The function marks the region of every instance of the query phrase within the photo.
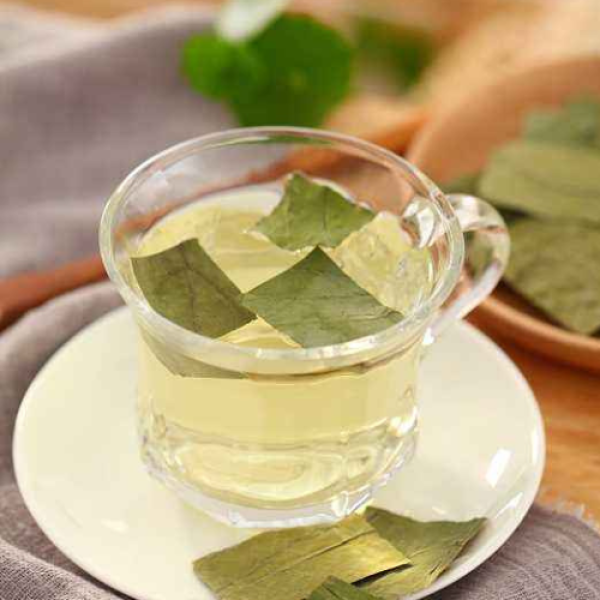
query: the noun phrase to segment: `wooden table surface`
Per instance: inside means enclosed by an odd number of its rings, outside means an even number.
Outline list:
[[[584,372],[552,362],[501,340],[496,340],[520,368],[532,387],[540,404],[546,428],[547,440],[547,464],[540,494],[542,500],[567,502],[584,505],[589,515],[600,522],[600,376]],[[161,4],[167,4],[169,0],[24,0],[24,4],[46,9],[63,11],[73,14],[92,17],[111,17]],[[195,0],[204,3],[208,0]]]
[[[547,458],[545,472],[540,493],[540,500],[548,502],[566,502],[584,506],[588,516],[600,522],[600,376],[582,371],[550,361],[491,335],[507,353],[521,370],[534,391],[540,405],[545,425],[547,440]]]

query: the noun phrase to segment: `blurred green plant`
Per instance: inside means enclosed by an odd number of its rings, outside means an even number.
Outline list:
[[[359,17],[355,25],[358,51],[361,56],[370,61],[376,62],[388,70],[391,76],[397,83],[400,90],[406,90],[418,81],[422,73],[431,63],[436,53],[436,47],[432,36],[426,31],[398,24],[392,24],[375,17]]]
[[[215,99],[232,99],[248,94],[253,94],[263,86],[266,78],[265,66],[252,50],[245,45],[231,42],[215,33],[211,33],[203,35],[198,35],[189,39],[184,48],[182,66],[192,88],[210,98]]]
[[[277,17],[258,33],[247,39],[231,40],[216,32],[196,35],[188,40],[183,51],[182,68],[192,88],[210,98],[226,102],[243,126],[274,125],[318,126],[338,103],[346,97],[352,86],[354,48],[340,33],[308,16],[286,14]]]

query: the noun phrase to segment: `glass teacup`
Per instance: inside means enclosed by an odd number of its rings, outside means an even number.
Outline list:
[[[224,522],[238,526],[281,527],[337,521],[359,508],[414,455],[418,429],[417,378],[423,352],[451,322],[462,317],[488,295],[500,278],[508,258],[509,240],[503,220],[489,204],[471,196],[443,194],[430,180],[402,158],[366,142],[330,132],[292,128],[274,127],[225,131],[185,142],[154,156],[131,173],[110,198],[101,222],[100,245],[106,269],[133,313],[140,332],[140,370],[137,414],[142,458],[149,471],[190,503]],[[168,247],[176,237],[197,237],[220,266],[244,292],[300,260],[297,253],[285,253],[249,231],[253,222],[275,205],[290,174],[299,171],[344,191],[347,197],[376,213],[374,220],[329,252],[331,257],[364,288],[403,314],[401,321],[383,331],[344,343],[310,348],[295,347],[250,328],[261,342],[254,344],[247,329],[215,340],[182,328],[155,311],[141,293],[131,269],[131,257]]]

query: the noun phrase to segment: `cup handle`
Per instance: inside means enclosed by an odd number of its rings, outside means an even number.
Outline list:
[[[453,295],[433,321],[425,337],[425,344],[428,345],[433,342],[455,321],[467,315],[490,294],[500,280],[508,262],[510,250],[510,240],[505,221],[495,208],[485,201],[471,195],[451,194],[446,196],[455,212],[465,237],[465,260],[461,278]]]

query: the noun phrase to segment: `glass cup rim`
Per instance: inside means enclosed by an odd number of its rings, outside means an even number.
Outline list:
[[[464,238],[458,219],[447,198],[435,184],[416,167],[403,158],[386,149],[371,142],[345,134],[318,129],[286,126],[260,126],[262,127],[233,128],[192,138],[171,146],[147,159],[129,173],[108,198],[100,221],[99,242],[102,259],[108,275],[129,307],[151,327],[161,332],[163,337],[180,350],[198,349],[204,354],[234,355],[243,360],[256,359],[263,361],[297,361],[322,364],[327,360],[362,356],[379,348],[390,348],[400,346],[402,341],[413,337],[451,294],[459,278],[464,256]],[[156,312],[145,299],[133,290],[117,266],[112,231],[119,209],[140,184],[157,172],[203,150],[239,143],[260,142],[275,136],[288,136],[302,140],[311,139],[355,148],[379,163],[408,174],[422,186],[428,199],[438,207],[445,220],[449,242],[449,263],[441,281],[427,298],[406,318],[380,332],[346,342],[310,348],[273,349],[239,346],[229,342],[208,337],[181,327]]]

